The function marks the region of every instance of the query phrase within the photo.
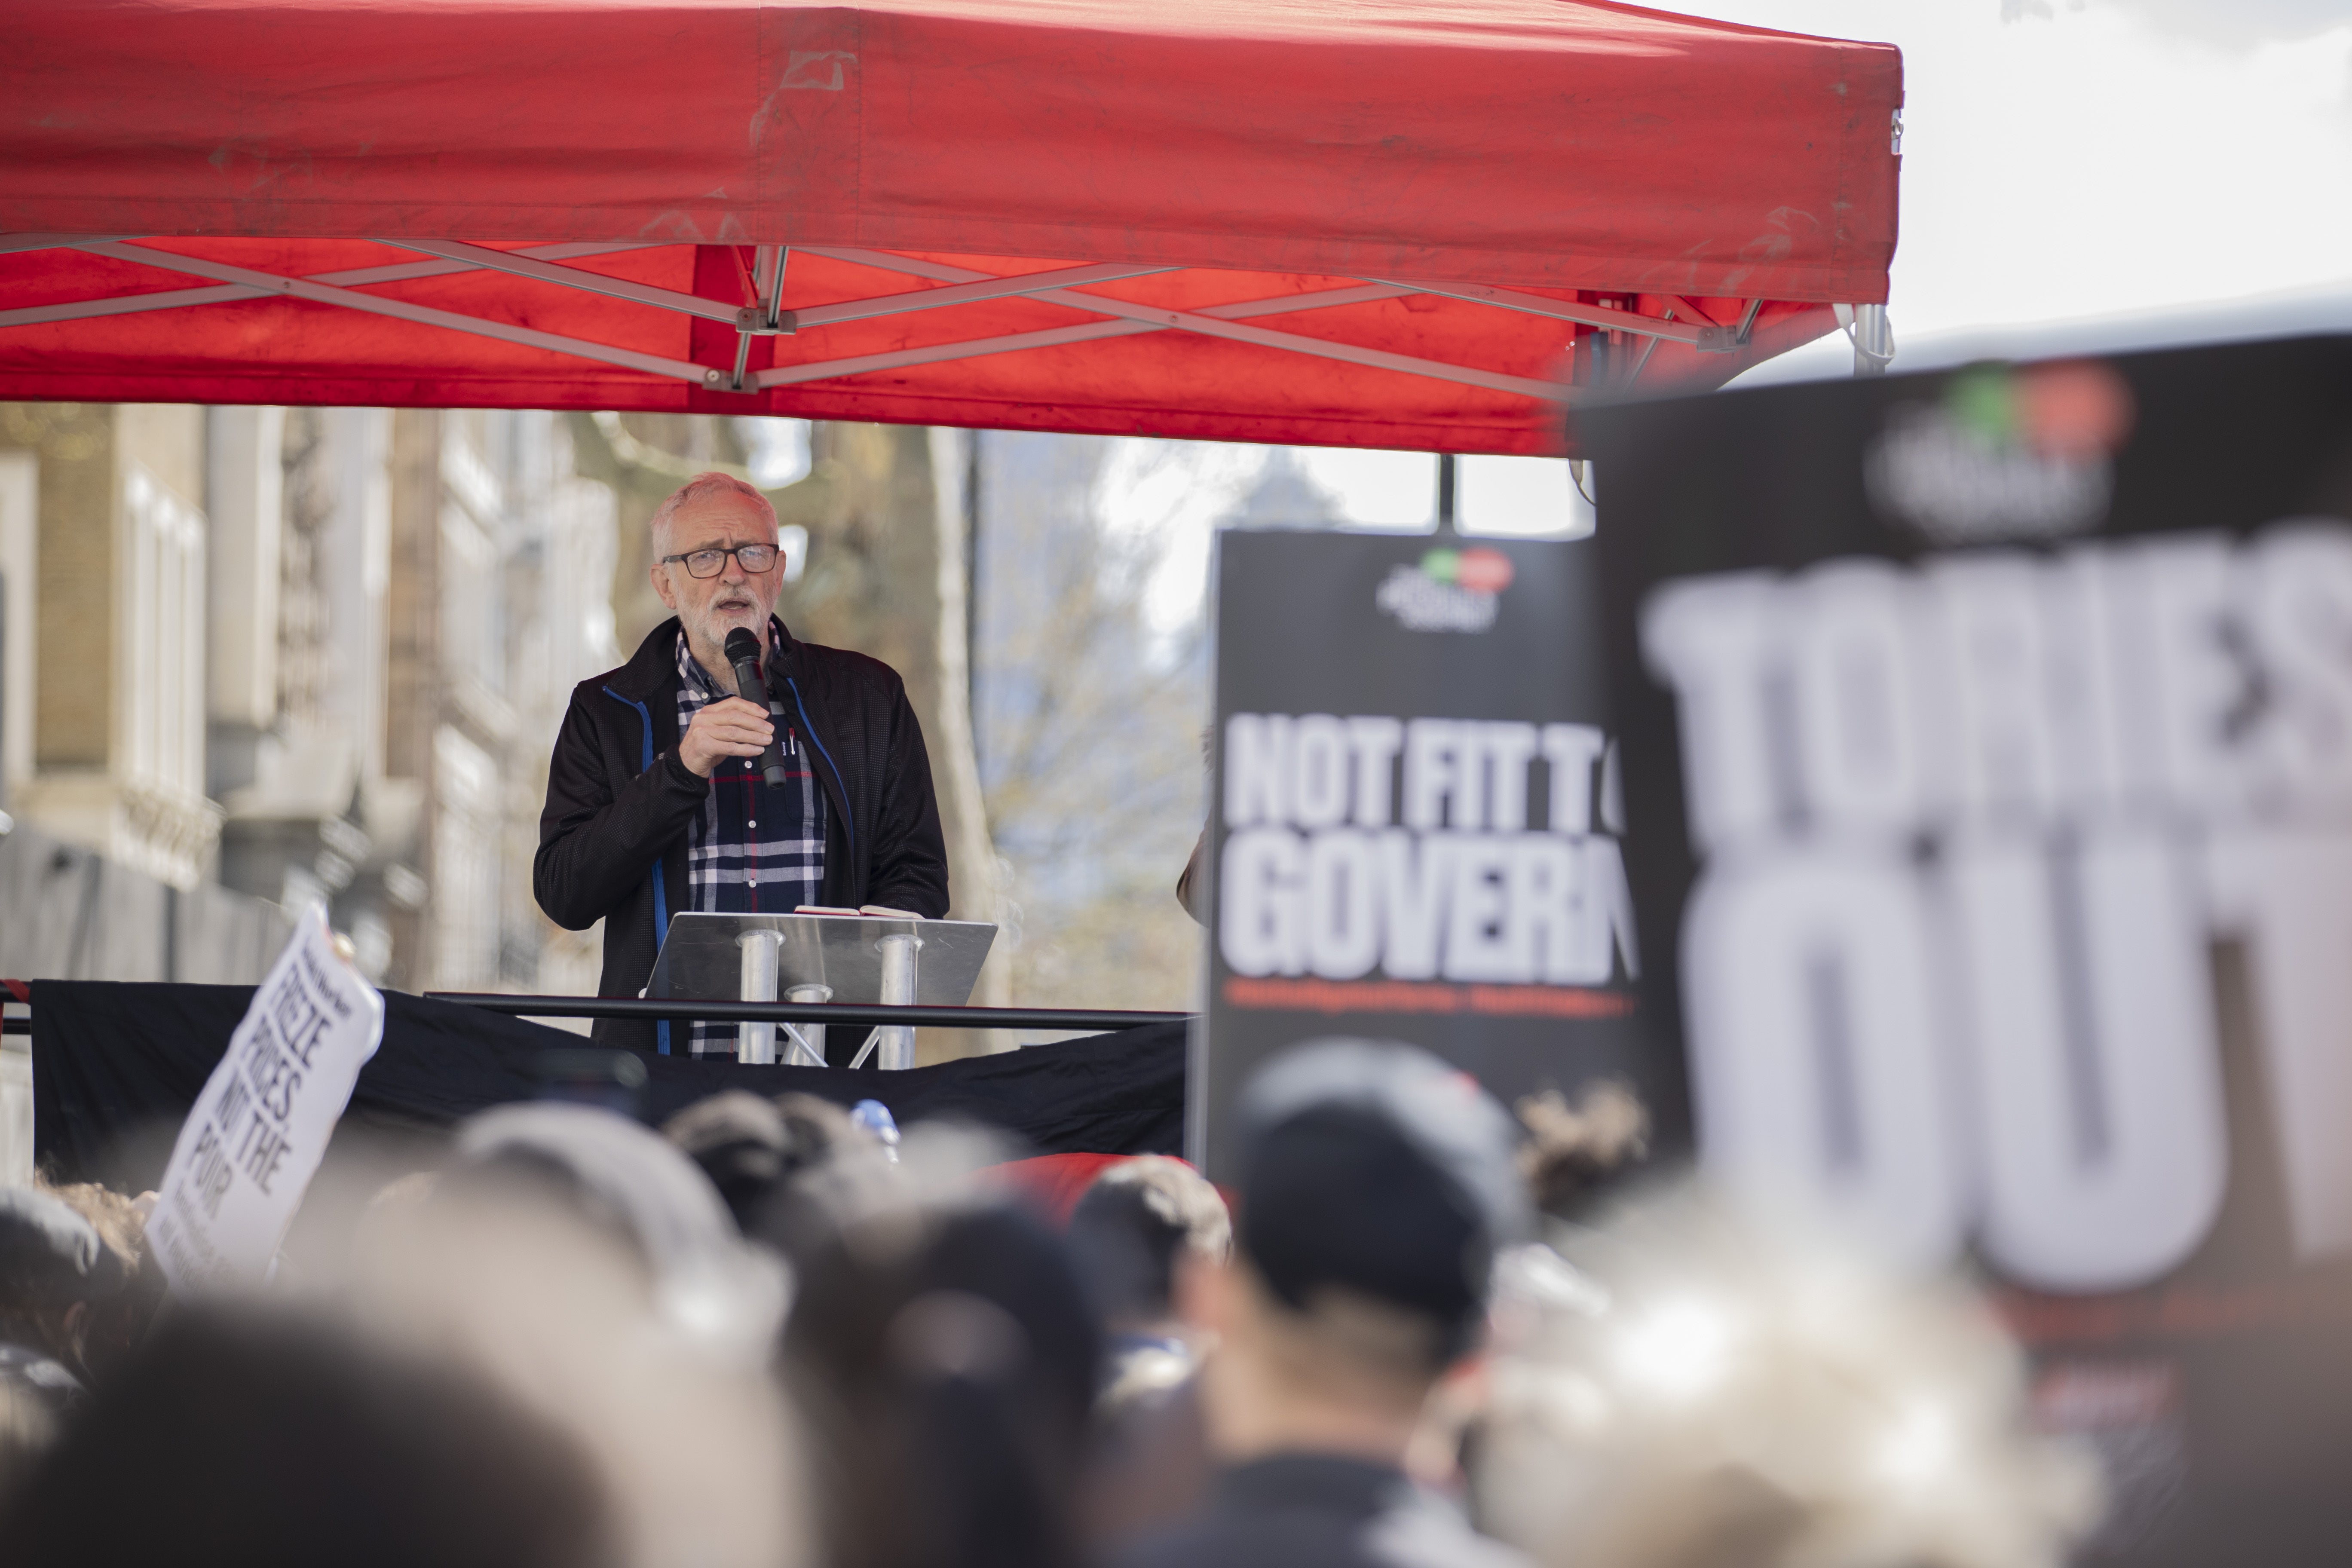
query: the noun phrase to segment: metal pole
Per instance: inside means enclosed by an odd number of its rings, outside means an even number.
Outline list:
[[[883,937],[877,942],[882,956],[879,999],[886,1007],[913,1005],[917,996],[918,954],[923,942],[912,933],[898,933]],[[876,1029],[877,1066],[884,1070],[905,1070],[915,1066],[915,1030],[911,1026],[895,1025]]]
[[[1885,304],[1863,304],[1853,307],[1854,376],[1861,377],[1884,375],[1896,352]]]
[[[1441,453],[1438,457],[1436,534],[1450,535],[1457,532],[1457,459],[1455,454]]]
[[[1189,1021],[1191,1015],[1180,1012],[927,1005],[898,1007],[864,1004],[751,1003],[730,998],[687,999],[426,992],[424,999],[464,1005],[517,1016],[743,1021],[815,1022],[849,1026],[900,1025],[971,1029],[1115,1030],[1145,1025]]]
[[[965,521],[962,563],[965,614],[964,617],[966,701],[968,713],[978,714],[977,687],[980,606],[977,597],[984,478],[982,446],[983,433],[977,428],[966,432],[966,461],[963,478]],[[971,724],[975,762],[979,752],[979,726],[976,720]]]
[[[772,1002],[776,999],[782,932],[772,930],[744,931],[737,939],[740,953],[739,995],[745,1002]],[[747,1065],[772,1065],[775,1062],[774,1023],[744,1021],[738,1024],[738,1062]]]
[[[804,1048],[814,1058],[811,1065],[825,1066],[826,1026],[821,1023],[805,1023],[796,1026],[789,1024],[784,1026],[799,1046]],[[834,993],[830,986],[818,984],[803,984],[791,986],[786,993],[787,999],[793,1003],[821,1004],[830,1002]]]
[[[789,247],[776,246],[773,249],[772,267],[765,291],[766,325],[772,330],[781,330],[782,323],[781,299],[789,260]]]
[[[9,673],[6,658],[8,625],[7,614],[8,577],[5,570],[0,570],[0,836],[13,830],[13,821],[5,810],[8,803],[8,778],[10,764],[16,761],[6,751],[6,733],[9,712],[6,699],[7,681]]]

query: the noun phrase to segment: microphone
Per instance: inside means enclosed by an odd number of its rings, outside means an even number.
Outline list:
[[[757,636],[750,630],[739,627],[727,634],[723,652],[734,669],[740,696],[773,720],[760,669],[761,643]],[[782,752],[781,735],[772,738],[760,758],[764,782],[772,785],[782,785],[787,776]]]

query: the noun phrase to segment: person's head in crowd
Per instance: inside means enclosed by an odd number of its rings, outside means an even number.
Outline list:
[[[807,1260],[783,1344],[787,1376],[807,1421],[832,1568],[1063,1568],[1080,1560],[1079,1495],[1098,1364],[1096,1328],[1057,1237],[1023,1206],[905,1206],[852,1217]]]
[[[1557,1568],[2054,1568],[2098,1512],[2097,1472],[2086,1456],[2031,1431],[2021,1354],[1982,1304],[1958,1282],[1911,1279],[1696,1187],[1649,1195],[1559,1243],[1588,1284],[1527,1294],[1533,1318],[1497,1350],[1486,1422],[1471,1452],[1472,1490],[1481,1524]]]
[[[1521,1098],[1514,1108],[1528,1134],[1517,1159],[1536,1206],[1552,1219],[1579,1222],[1641,1165],[1649,1147],[1651,1116],[1633,1088],[1620,1078],[1606,1078],[1589,1083],[1573,1104],[1556,1088]]]
[[[791,1152],[785,1121],[775,1102],[737,1089],[699,1100],[670,1118],[661,1128],[661,1134],[688,1155],[717,1191],[740,1229],[749,1235],[758,1215],[786,1175]]]
[[[848,1112],[834,1102],[805,1093],[793,1092],[775,1096],[772,1102],[784,1128],[786,1175],[809,1168],[847,1150],[862,1153],[878,1146],[870,1133],[860,1128]]]
[[[828,1237],[843,1215],[873,1206],[878,1189],[896,1185],[890,1163],[877,1141],[838,1106],[812,1095],[792,1092],[768,1100],[736,1089],[698,1100],[665,1122],[662,1134],[687,1154],[717,1189],[743,1235],[793,1258]]]
[[[1301,1046],[1269,1063],[1244,1088],[1235,1110],[1237,1204],[1233,1265],[1188,1274],[1187,1317],[1218,1339],[1203,1372],[1212,1437],[1223,1458],[1237,1460],[1279,1452],[1329,1452],[1383,1465],[1400,1466],[1430,1390],[1479,1348],[1496,1252],[1524,1236],[1530,1223],[1507,1113],[1469,1078],[1418,1048],[1390,1042],[1332,1039]]]
[[[1100,1436],[1087,1489],[1088,1531],[1103,1549],[1111,1550],[1192,1512],[1207,1489],[1212,1471],[1194,1375],[1202,1346],[1175,1310],[1180,1279],[1193,1268],[1224,1267],[1231,1256],[1231,1222],[1223,1199],[1206,1180],[1181,1161],[1147,1154],[1108,1166],[1075,1204],[1066,1231],[1066,1243],[1106,1335],[1104,1385],[1097,1403]]]
[[[444,1179],[460,1184],[508,1184],[539,1191],[624,1241],[645,1265],[657,1309],[683,1330],[751,1352],[770,1343],[783,1310],[785,1283],[780,1268],[745,1244],[715,1187],[678,1149],[633,1121],[593,1107],[552,1101],[502,1106],[474,1117],[461,1127],[455,1143],[455,1163]]]
[[[1192,1349],[1174,1305],[1175,1281],[1180,1271],[1193,1267],[1223,1265],[1231,1252],[1231,1224],[1223,1200],[1209,1183],[1183,1161],[1146,1154],[1109,1166],[1089,1185],[1072,1210],[1065,1235],[1070,1254],[1106,1337],[1108,1358],[1105,1398],[1115,1405],[1173,1384],[1192,1370]]]
[[[198,1568],[596,1568],[614,1562],[605,1501],[580,1453],[557,1432],[448,1365],[374,1347],[316,1321],[249,1308],[179,1310],[90,1402],[10,1498],[0,1528],[8,1563],[26,1568],[171,1563]]]
[[[108,1236],[79,1207],[56,1191],[27,1187],[0,1188],[0,1344],[15,1345],[65,1371],[77,1384],[87,1384],[110,1363],[123,1318],[119,1303],[134,1291],[138,1268],[135,1239],[128,1248]],[[42,1386],[31,1362],[26,1359],[27,1386]]]
[[[135,1201],[92,1184],[54,1185],[37,1177],[34,1187],[0,1189],[0,1498],[5,1495],[61,1429],[63,1423],[126,1358],[152,1319],[162,1296],[161,1274],[145,1258],[142,1211]]]
[[[715,1191],[684,1154],[652,1131],[603,1109],[542,1102],[488,1111],[459,1126],[448,1162],[431,1180],[383,1195],[355,1241],[347,1296],[353,1310],[383,1338],[473,1367],[581,1445],[611,1499],[625,1561],[652,1568],[689,1561],[706,1568],[790,1568],[805,1560],[807,1513],[795,1425],[769,1370],[786,1275],[782,1263],[743,1241]]]
[[[919,1228],[942,1206],[961,1207],[1009,1193],[998,1168],[1026,1152],[1001,1129],[953,1118],[931,1119],[898,1131],[897,1143],[839,1106],[804,1094],[777,1096],[798,1163],[759,1217],[751,1235],[801,1268],[853,1227],[866,1237],[893,1233],[893,1226]]]

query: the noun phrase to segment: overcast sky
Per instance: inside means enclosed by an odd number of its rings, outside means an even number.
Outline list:
[[[1966,334],[1998,348],[2003,334],[2101,317],[2161,315],[2256,297],[2333,300],[2332,321],[2352,325],[2352,0],[1710,0],[1678,10],[1754,26],[1896,44],[1905,54],[1906,105],[1900,236],[1889,302],[1902,370],[1906,342],[1917,363],[1940,340]],[[1172,623],[1197,613],[1210,525],[1249,487],[1266,449],[1136,441],[1108,467],[1101,500],[1113,525],[1150,529],[1173,547],[1153,592],[1155,618]],[[1362,525],[1425,528],[1433,511],[1433,458],[1302,448],[1301,466]],[[1782,357],[1746,379],[1851,373],[1851,348],[1838,336]],[[1529,532],[1576,518],[1559,463],[1557,514],[1521,504],[1467,525]],[[1543,488],[1517,475],[1487,493],[1533,497]]]
[[[1905,339],[2147,312],[2301,290],[2352,291],[2352,0],[1708,0],[1695,14],[1787,30],[1894,43],[1903,50],[1906,88],[1900,235],[1889,302],[1899,350]],[[1851,363],[1843,344],[1803,352]]]

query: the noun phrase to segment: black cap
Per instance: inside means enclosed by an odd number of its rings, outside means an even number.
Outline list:
[[[84,1215],[53,1194],[26,1188],[0,1188],[0,1279],[8,1280],[11,1291],[49,1307],[110,1298],[121,1291],[127,1279],[122,1261]]]
[[[1515,1123],[1472,1078],[1417,1047],[1395,1042],[1339,1038],[1307,1042],[1274,1059],[1244,1086],[1237,1110],[1240,1200],[1235,1240],[1278,1298],[1303,1310],[1319,1286],[1339,1286],[1424,1315],[1442,1326],[1449,1356],[1466,1347],[1481,1321],[1495,1253],[1529,1232],[1529,1208],[1513,1162]]]

